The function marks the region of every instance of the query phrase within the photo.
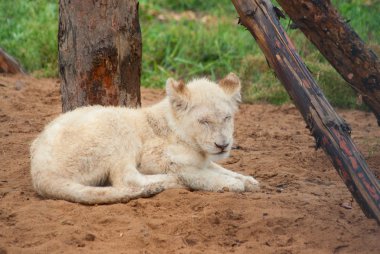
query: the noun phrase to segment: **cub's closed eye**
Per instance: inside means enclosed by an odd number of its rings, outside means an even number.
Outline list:
[[[229,116],[226,116],[224,119],[224,121],[228,121],[233,117]]]
[[[202,119],[198,120],[199,123],[203,125],[208,125],[209,123],[210,122],[206,119]]]

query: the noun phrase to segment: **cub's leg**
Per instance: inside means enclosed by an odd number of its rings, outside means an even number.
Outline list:
[[[232,171],[224,168],[221,166],[213,162],[211,162],[209,168],[210,170],[214,170],[213,171],[223,175],[227,175],[231,177],[233,177],[240,180],[244,183],[245,189],[245,191],[255,191],[259,189],[259,183],[257,180],[250,176],[246,176]]]
[[[109,179],[113,186],[117,187],[130,186],[140,187],[148,190],[151,188],[155,189],[159,185],[163,190],[173,188],[181,188],[185,187],[179,181],[177,176],[172,174],[163,174],[145,175],[139,172],[136,167],[133,163],[130,163],[121,168],[118,170],[114,170],[110,172]]]
[[[245,190],[244,183],[240,180],[235,178],[215,171],[207,168],[203,169],[193,168],[182,169],[178,175],[183,184],[191,189],[198,190],[213,191],[215,192],[224,190],[226,187],[229,191],[238,192],[242,192]]]

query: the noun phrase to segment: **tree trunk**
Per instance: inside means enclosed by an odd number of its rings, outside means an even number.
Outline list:
[[[340,15],[329,0],[309,1],[311,0],[277,0],[277,1],[297,26],[318,49],[347,82],[363,97],[363,101],[370,107],[376,116],[380,126],[380,61],[375,54],[360,38]]]
[[[138,0],[83,0],[79,1],[59,0],[60,10],[58,42],[59,46],[59,69],[61,81],[62,106],[64,112],[81,106],[98,104],[105,105],[121,105],[133,107],[140,106],[141,51],[142,47],[138,13]]]
[[[13,57],[8,54],[1,48],[0,49],[0,73],[17,74],[25,74],[25,72],[21,66]]]
[[[240,23],[244,25],[251,33],[254,37],[264,53],[270,65],[274,70],[279,79],[285,87],[297,107],[300,111],[310,130],[316,141],[316,148],[321,146],[330,157],[337,171],[367,216],[374,218],[380,223],[380,185],[374,175],[368,167],[363,157],[355,146],[350,137],[350,128],[343,119],[338,116],[325,97],[305,65],[300,58],[295,49],[279,22],[274,11],[274,7],[269,0],[232,0],[233,3],[240,16]]]

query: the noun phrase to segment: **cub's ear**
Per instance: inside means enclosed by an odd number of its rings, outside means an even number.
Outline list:
[[[190,99],[190,91],[182,80],[178,81],[174,80],[173,78],[169,78],[166,82],[166,93],[174,109],[179,110],[184,110],[182,111],[187,110]]]
[[[241,94],[240,96],[241,84],[240,79],[235,74],[231,72],[225,77],[223,79],[219,81],[219,85],[227,95],[231,96],[231,99],[238,103],[241,102]]]

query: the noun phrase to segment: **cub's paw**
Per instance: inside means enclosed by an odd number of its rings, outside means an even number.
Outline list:
[[[244,185],[245,191],[250,192],[252,192],[256,191],[260,189],[260,185],[258,181],[252,177],[250,176],[243,176],[245,177],[241,179],[244,183]]]
[[[244,182],[243,182],[239,179],[234,178],[230,178],[228,182],[228,184],[225,184],[222,189],[223,191],[226,190],[233,192],[244,192],[245,190],[245,186]]]
[[[144,197],[150,197],[159,193],[165,190],[166,188],[160,183],[153,183],[155,184],[150,184],[144,187],[143,191],[141,196]]]

